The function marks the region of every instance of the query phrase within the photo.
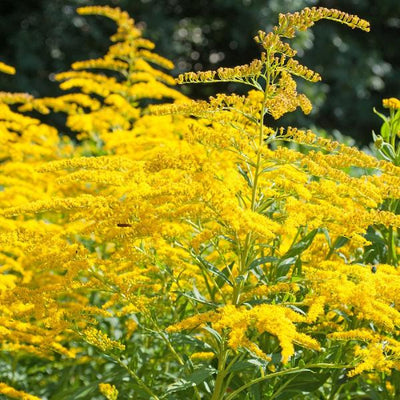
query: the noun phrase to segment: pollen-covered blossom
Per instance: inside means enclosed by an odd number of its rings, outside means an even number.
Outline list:
[[[27,393],[19,390],[17,390],[3,382],[0,382],[0,394],[3,394],[10,398],[14,399],[31,400],[40,400],[40,398],[36,396]]]
[[[270,98],[266,103],[269,112],[273,117],[274,119],[278,119],[286,113],[295,111],[295,109],[299,106],[305,114],[309,114],[311,112],[312,106],[307,97],[303,94],[298,95],[296,91],[296,82],[291,78],[290,74],[285,71],[280,78],[277,89],[276,88]]]
[[[366,347],[357,346],[355,350],[355,356],[358,356],[362,358],[362,362],[353,369],[349,371],[347,375],[350,377],[360,374],[365,371],[377,371],[385,373],[390,373],[391,368],[393,367],[393,363],[386,358],[383,349],[383,345],[378,343],[368,344]]]
[[[215,354],[212,352],[197,352],[190,355],[190,359],[194,361],[205,361],[212,360],[214,357],[215,359]]]
[[[97,347],[104,352],[108,353],[114,350],[123,351],[125,348],[125,346],[119,342],[111,339],[105,334],[97,329],[92,327],[90,327],[83,332],[83,336],[86,341],[91,344]]]
[[[15,74],[16,71],[14,67],[9,65],[5,63],[0,61],[0,72],[6,73],[7,74],[11,74],[11,75]]]
[[[289,359],[294,353],[294,343],[315,350],[321,349],[318,341],[307,335],[297,332],[295,322],[306,322],[305,318],[291,310],[280,306],[264,304],[249,310],[243,308],[236,308],[232,306],[227,306],[213,313],[200,314],[169,327],[167,331],[174,332],[199,327],[206,321],[211,322],[211,327],[222,333],[223,330],[228,330],[228,344],[232,349],[247,348],[264,358],[270,358],[263,351],[252,343],[249,333],[252,327],[260,334],[267,332],[277,337],[281,348],[282,363],[287,363]]]
[[[390,108],[395,110],[400,109],[400,100],[396,98],[392,97],[392,98],[383,99],[382,103],[385,108]]]
[[[102,394],[109,400],[117,400],[119,392],[118,391],[115,386],[107,383],[100,383],[99,385],[99,389]]]

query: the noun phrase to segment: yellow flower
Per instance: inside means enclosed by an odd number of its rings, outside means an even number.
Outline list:
[[[215,354],[212,352],[197,352],[191,354],[190,359],[194,361],[208,361],[213,359],[214,357],[215,359]]]
[[[383,107],[388,108],[390,108],[396,110],[400,109],[400,100],[396,98],[392,97],[392,98],[383,99],[382,104],[383,102]]]
[[[14,75],[16,71],[15,68],[0,61],[0,72],[2,72],[8,74]]]
[[[0,394],[3,394],[10,398],[16,399],[29,400],[40,400],[40,398],[36,396],[31,395],[22,391],[17,390],[8,385],[4,383],[0,382]]]
[[[83,332],[83,338],[89,343],[97,347],[104,352],[110,352],[114,350],[122,351],[125,350],[125,346],[120,343],[120,342],[112,340],[104,333],[96,329],[97,328],[90,327]]]
[[[119,392],[118,391],[115,386],[107,383],[100,383],[99,385],[99,389],[102,394],[109,400],[117,400]]]

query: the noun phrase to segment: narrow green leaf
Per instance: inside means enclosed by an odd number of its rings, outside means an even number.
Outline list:
[[[374,108],[373,107],[373,112],[380,117],[383,121],[387,122],[388,120],[388,119],[385,115],[380,113]]]
[[[95,391],[98,387],[98,383],[94,384],[93,384],[86,386],[83,388],[74,392],[73,397],[75,399],[80,399],[87,398],[87,396]]]
[[[187,379],[188,379],[188,381],[192,382],[197,385],[201,383],[211,376],[217,373],[217,369],[210,367],[202,367],[204,368],[199,368],[197,369],[192,373],[190,375]]]
[[[326,228],[322,228],[321,231],[325,236],[329,247],[331,248],[332,246],[331,238],[330,237],[329,232]]]
[[[346,244],[349,240],[348,238],[343,236],[339,236],[335,241],[333,247],[334,250],[336,250],[340,248]]]
[[[396,157],[396,155],[392,145],[384,142],[382,145],[381,149],[380,147],[380,152],[384,153],[384,154],[392,160],[394,160]]]
[[[214,307],[216,307],[217,306],[213,303],[204,298],[196,289],[196,293],[190,292],[184,292],[178,291],[177,293],[183,296],[202,304],[205,304]]]
[[[326,373],[322,374],[313,372],[304,372],[295,376],[295,377],[287,387],[286,385],[285,392],[292,392],[293,397],[293,392],[298,393],[308,393],[316,391],[320,387],[326,382],[330,375]],[[285,398],[277,395],[276,399],[280,399]]]
[[[232,282],[228,279],[229,274],[229,270],[225,268],[223,271],[221,271],[211,263],[200,256],[196,256],[196,258],[208,271],[217,276],[224,282],[230,285],[231,286],[233,286]],[[232,264],[228,267],[230,267],[234,264]]]
[[[288,257],[290,258],[285,258],[278,263],[277,268],[277,276],[279,277],[287,275],[288,271],[289,271],[291,266],[296,262],[297,257]]]
[[[210,327],[208,326],[204,326],[203,329],[204,329],[208,332],[216,339],[218,343],[221,343],[222,341],[222,339],[219,333]]]
[[[253,186],[253,183],[251,182],[250,177],[249,177],[247,172],[243,170],[241,166],[238,163],[237,166],[239,173],[243,176],[247,183],[250,188],[254,187]]]
[[[277,257],[269,256],[264,256],[266,257],[262,257],[258,258],[251,262],[251,263],[248,268],[248,270],[251,270],[259,265],[271,262],[275,262],[279,259]]]
[[[292,246],[284,256],[283,258],[287,258],[299,255],[310,246],[313,240],[316,235],[320,230],[319,229],[315,229],[309,233],[303,238],[298,242]]]
[[[229,372],[240,372],[251,369],[253,370],[256,368],[264,368],[266,363],[261,361],[262,360],[254,359],[250,359],[248,360],[238,361],[229,368]]]
[[[187,381],[183,379],[180,379],[180,380],[168,386],[166,390],[166,394],[176,393],[177,392],[186,390],[196,385],[192,382]]]
[[[290,308],[297,312],[298,313],[302,315],[306,316],[306,314],[303,310],[298,307],[294,305],[288,305],[288,308]]]

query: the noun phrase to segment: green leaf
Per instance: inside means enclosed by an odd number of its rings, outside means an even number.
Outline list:
[[[373,112],[380,117],[383,121],[387,122],[388,120],[388,119],[384,114],[380,113],[374,108],[373,107]]]
[[[170,334],[173,339],[174,343],[183,344],[188,344],[194,347],[203,351],[211,351],[212,347],[206,343],[189,334],[185,334],[181,332],[176,332],[172,334]]]
[[[296,260],[293,270],[293,276],[301,276],[302,274],[302,262],[300,257],[299,256]]]
[[[251,270],[260,265],[263,264],[277,261],[278,259],[277,257],[269,256],[264,256],[266,257],[262,257],[258,258],[252,262],[251,263],[248,268],[248,270]]]
[[[336,250],[340,248],[346,244],[349,240],[347,237],[341,236],[335,240],[333,247],[334,250]]]
[[[186,390],[191,388],[196,385],[192,382],[187,381],[183,379],[181,379],[176,382],[168,386],[166,390],[166,394],[176,393],[177,392]]]
[[[247,360],[239,361],[234,364],[229,368],[229,372],[240,372],[251,369],[252,370],[265,367],[266,362],[261,361],[263,360],[253,359],[249,359]]]
[[[324,233],[325,236],[329,247],[331,248],[332,246],[330,235],[329,236],[329,231],[325,228],[321,228],[321,232]]]
[[[84,399],[90,397],[88,398],[92,397],[88,395],[98,390],[98,384],[102,381],[96,381],[96,382],[85,386],[78,389],[72,390],[63,391],[55,394],[52,398],[53,399],[67,399],[71,398],[76,399]]]
[[[210,367],[202,367],[204,368],[199,368],[197,369],[192,373],[190,375],[187,379],[188,379],[188,381],[192,382],[197,385],[201,383],[211,376],[217,373],[217,369]]]
[[[382,390],[377,390],[370,388],[370,389],[366,391],[366,395],[369,396],[368,399],[369,400],[382,400]]]
[[[291,381],[285,388],[284,392],[276,396],[276,400],[282,400],[291,399],[294,397],[294,393],[299,394],[309,393],[314,392],[324,384],[331,374],[325,372],[324,374],[312,372],[302,372],[295,376]]]
[[[382,150],[378,150],[378,152],[383,159],[389,162],[393,162],[393,160],[385,154]]]
[[[237,166],[239,173],[243,176],[247,183],[250,188],[254,187],[253,186],[253,183],[251,182],[250,177],[249,177],[247,172],[243,170],[241,166],[238,163]]]
[[[303,310],[296,306],[291,304],[290,305],[289,303],[288,308],[294,309],[293,310],[302,315],[306,316],[306,314]]]
[[[228,277],[229,275],[229,271],[233,263],[231,263],[229,267],[224,268],[224,269],[225,270],[221,271],[211,263],[200,256],[196,256],[196,258],[207,270],[208,271],[217,276],[221,280],[226,283],[233,287],[233,285],[231,281],[230,281]],[[222,285],[219,285],[219,287],[223,287],[223,283]]]
[[[390,140],[391,132],[389,121],[386,122],[382,124],[380,131],[382,137],[385,141],[389,141]]]
[[[213,303],[204,298],[198,291],[197,289],[193,292],[183,292],[177,291],[177,293],[194,301],[199,303],[211,306],[214,308],[217,306]]]
[[[298,242],[292,246],[284,256],[283,258],[287,258],[292,257],[299,255],[310,246],[313,240],[316,235],[320,230],[319,229],[315,229],[309,233],[303,238]]]
[[[384,142],[381,147],[379,151],[379,152],[387,157],[392,161],[393,160],[395,160],[396,156],[395,151],[392,145],[388,143]]]
[[[262,382],[254,385],[250,388],[250,392],[252,395],[254,400],[261,400],[262,398],[262,392],[261,394],[263,384]]]
[[[296,261],[297,257],[289,257],[291,258],[286,258],[280,261],[277,266],[277,277],[286,276],[292,264],[293,265]]]
[[[210,333],[217,341],[219,343],[223,342],[222,341],[222,339],[219,333],[210,327],[208,326],[204,326],[203,329],[204,329]]]
[[[270,172],[275,170],[279,167],[276,166],[272,166],[274,167],[267,167],[262,169],[261,173]]]

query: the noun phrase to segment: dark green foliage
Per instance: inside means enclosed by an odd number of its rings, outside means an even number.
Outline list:
[[[182,1],[176,0],[40,0],[28,0],[21,2],[2,0],[0,4],[0,60],[16,66],[19,73],[13,77],[0,76],[1,91],[27,91],[39,96],[51,96],[57,93],[57,84],[51,81],[52,74],[66,70],[73,61],[92,58],[103,54],[109,43],[107,38],[114,28],[110,22],[100,18],[86,18],[75,14],[74,9],[78,6],[95,4],[117,6],[128,11],[143,28],[149,27],[145,34],[155,42],[159,53],[173,60],[177,66],[175,74],[186,71],[236,65],[249,62],[259,53],[255,44],[248,40],[260,29],[268,30],[277,20],[278,12],[292,12],[307,6],[320,6],[337,8],[369,20],[372,28],[369,34],[349,31],[340,26],[324,22],[299,37],[295,45],[303,59],[303,63],[315,69],[322,74],[323,82],[315,87],[307,86],[305,90],[315,105],[315,109],[311,116],[305,117],[299,112],[294,113],[285,123],[309,126],[313,123],[329,131],[335,128],[365,144],[369,142],[372,128],[377,132],[380,122],[372,112],[372,107],[381,108],[381,98],[397,96],[400,91],[400,54],[397,43],[400,36],[400,2],[396,0],[384,0],[377,2],[373,0],[243,0],[239,1],[223,0]],[[188,85],[183,88],[194,97],[205,97],[226,89],[210,85]]]

